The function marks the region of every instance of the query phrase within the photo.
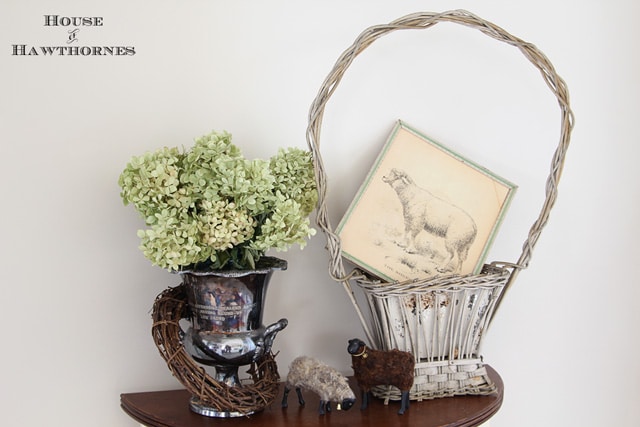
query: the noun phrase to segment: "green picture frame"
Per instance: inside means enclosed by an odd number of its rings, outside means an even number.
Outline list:
[[[398,120],[366,178],[336,229],[341,241],[343,256],[364,270],[388,282],[430,278],[451,275],[477,274],[481,269],[493,240],[517,189],[516,185],[444,146],[402,121]]]

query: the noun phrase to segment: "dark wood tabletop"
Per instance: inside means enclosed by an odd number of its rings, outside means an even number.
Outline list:
[[[303,393],[307,404],[300,408],[294,392],[289,397],[289,405],[287,409],[280,408],[280,399],[282,395],[282,383],[279,397],[271,406],[260,412],[247,417],[222,419],[218,418],[211,418],[196,414],[189,409],[189,393],[185,390],[159,391],[121,394],[121,406],[125,412],[141,424],[151,427],[211,427],[215,426],[242,427],[287,427],[310,426],[353,427],[391,427],[398,426],[443,427],[467,427],[476,426],[485,422],[499,410],[503,399],[504,385],[498,373],[489,366],[486,366],[490,377],[497,385],[497,393],[489,396],[460,396],[421,401],[411,401],[410,407],[404,415],[398,415],[399,402],[391,401],[387,406],[381,399],[372,399],[367,410],[360,410],[358,401],[349,411],[338,411],[334,408],[332,412],[322,416],[318,414],[319,398],[311,392]],[[350,377],[354,391],[359,396],[357,388]]]

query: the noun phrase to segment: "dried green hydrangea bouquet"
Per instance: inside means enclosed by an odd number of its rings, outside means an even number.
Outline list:
[[[138,231],[143,253],[153,264],[172,271],[195,269],[254,269],[256,261],[270,249],[285,251],[294,243],[304,247],[307,239],[316,232],[310,226],[309,215],[316,205],[317,195],[311,153],[297,148],[281,149],[269,160],[246,160],[236,145],[232,144],[231,133],[214,131],[197,139],[191,149],[165,148],[132,158],[118,179],[124,205],[132,204],[145,220],[147,228]]]

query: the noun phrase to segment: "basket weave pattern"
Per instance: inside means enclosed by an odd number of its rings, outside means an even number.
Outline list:
[[[417,13],[408,15],[386,24],[369,27],[358,36],[352,45],[343,52],[326,78],[310,108],[306,142],[313,154],[319,197],[316,223],[326,236],[329,255],[329,273],[332,279],[342,284],[359,317],[368,340],[376,347],[383,349],[395,348],[412,352],[416,359],[416,372],[411,398],[417,400],[460,394],[484,394],[493,392],[494,388],[484,368],[479,351],[482,338],[503,298],[520,270],[528,267],[532,252],[557,197],[557,187],[569,142],[574,119],[569,103],[569,95],[565,82],[558,75],[547,57],[533,45],[510,34],[503,29],[464,10],[455,10],[442,13]],[[544,203],[538,217],[530,229],[517,262],[494,262],[485,266],[481,274],[387,283],[371,277],[356,268],[347,275],[343,264],[340,239],[330,224],[327,207],[327,178],[320,150],[320,136],[325,106],[349,67],[358,55],[380,37],[398,30],[430,28],[441,22],[455,23],[474,29],[496,40],[517,48],[540,72],[547,85],[556,97],[561,111],[560,141],[552,159],[549,175],[546,182]],[[372,317],[373,329],[369,327],[352,289],[353,282],[364,291]],[[380,397],[400,399],[400,392],[383,387],[377,389]]]

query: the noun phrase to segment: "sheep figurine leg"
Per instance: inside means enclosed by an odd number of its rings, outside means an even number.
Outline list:
[[[331,407],[330,402],[325,401],[320,399],[319,407],[318,411],[320,415],[324,415],[327,412],[331,412]],[[302,395],[301,388],[296,386],[295,390],[298,398],[299,406],[305,406],[306,403]],[[285,387],[283,396],[282,407],[284,408],[288,407],[288,396],[290,389]]]
[[[355,395],[349,386],[346,378],[336,370],[315,359],[305,356],[300,356],[293,361],[290,366],[289,373],[285,382],[284,393],[281,406],[284,408],[288,407],[287,400],[291,388],[295,388],[298,396],[299,405],[304,406],[305,402],[302,396],[301,388],[315,392],[320,398],[320,402],[318,412],[321,415],[331,411],[331,402],[337,402],[337,410],[347,410],[352,406],[355,401]]]
[[[371,394],[369,390],[366,390],[365,392],[364,388],[361,392],[361,400],[362,400],[360,409],[363,410],[367,409],[369,402],[370,396]]]
[[[398,414],[402,415],[407,410],[408,410],[410,403],[410,398],[409,391],[404,389],[401,393],[401,407],[399,411],[398,410]]]
[[[367,409],[369,401],[371,387],[378,385],[392,385],[401,390],[401,407],[397,414],[404,414],[409,407],[410,399],[410,390],[413,385],[413,379],[415,364],[415,359],[411,353],[397,350],[381,351],[368,348],[364,342],[356,338],[349,341],[347,351],[352,357],[352,365],[357,383],[362,392],[362,402],[361,409]]]
[[[289,387],[285,386],[284,389],[283,398],[281,403],[281,407],[283,408],[287,408],[288,406],[288,395],[290,391]],[[300,406],[304,406],[306,402],[305,402],[301,392],[301,388],[297,387],[295,389],[298,399],[299,404]]]

